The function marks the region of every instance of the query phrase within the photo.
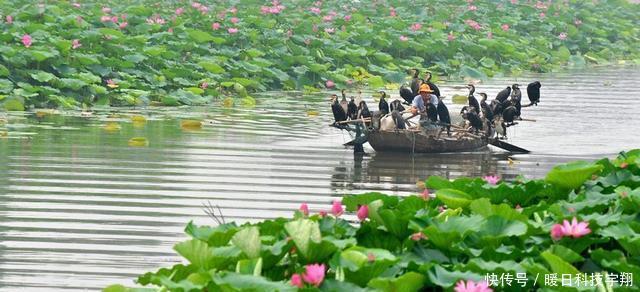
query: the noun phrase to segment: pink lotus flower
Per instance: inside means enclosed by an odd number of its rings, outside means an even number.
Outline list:
[[[564,32],[563,32],[559,34],[558,37],[560,40],[564,40],[567,39],[567,34]]]
[[[221,25],[220,23],[216,22],[212,24],[212,29],[215,30],[216,30],[220,29]]]
[[[576,217],[573,217],[571,224],[567,219],[563,220],[563,224],[554,224],[551,229],[551,236],[553,240],[558,240],[565,236],[570,236],[574,238],[579,238],[592,232],[588,227],[589,223],[584,221],[578,222]]]
[[[415,32],[421,29],[422,28],[422,24],[418,23],[415,23],[411,25],[410,29]]]
[[[473,5],[469,5],[468,8],[469,11],[475,11],[477,10],[477,6]]]
[[[128,26],[128,22],[123,22],[119,24],[119,28],[122,29],[126,28]]]
[[[345,22],[346,21],[350,21],[352,17],[351,15],[347,15],[345,16],[344,17]]]
[[[116,23],[118,22],[118,16],[112,16],[111,18],[111,22]]]
[[[510,27],[509,26],[508,24],[503,24],[501,27],[503,31],[508,31]]]
[[[191,5],[193,8],[198,9],[203,6],[201,5],[203,4],[201,4],[197,2],[193,2]]]
[[[233,14],[236,14],[237,12],[237,8],[235,7],[231,7],[228,11]]]
[[[540,18],[545,18],[545,16],[546,16],[544,12],[541,12],[539,15]]]
[[[370,252],[367,254],[367,258],[369,262],[374,262],[376,258],[374,254]]]
[[[24,46],[28,48],[32,45],[32,39],[30,35],[28,34],[24,34],[21,40]]]
[[[76,49],[82,46],[82,45],[78,39],[74,39],[72,42],[72,49]]]
[[[408,41],[408,37],[403,35],[402,34],[399,38],[400,40],[404,42]]]
[[[511,4],[515,4],[513,5],[518,4],[518,0],[511,0]]]
[[[390,16],[392,17],[396,17],[397,15],[395,8],[391,7],[390,12]]]
[[[487,31],[487,37],[488,39],[492,39],[493,38],[493,34],[490,30],[488,33]]]
[[[493,185],[497,184],[500,180],[500,178],[499,176],[491,175],[487,175],[489,176],[484,176],[483,179],[488,183],[492,185]]]
[[[629,164],[627,162],[623,162],[620,164],[620,168],[624,169],[627,168]]]
[[[486,281],[484,281],[477,283],[471,280],[467,280],[466,284],[463,280],[460,280],[456,285],[454,289],[455,292],[490,292],[494,291],[492,289],[488,287],[488,285]]]
[[[237,17],[232,17],[230,20],[231,23],[236,24],[240,21],[239,20]]]
[[[476,30],[480,30],[481,29],[481,25],[477,22],[473,20],[469,19],[468,19],[464,21],[466,22],[465,23],[471,27]]]
[[[419,241],[423,239],[427,239],[427,238],[423,232],[418,232],[413,234],[412,234],[410,238],[414,241]]]
[[[452,41],[455,40],[455,35],[451,32],[450,32],[447,37],[448,41]]]
[[[209,84],[205,81],[206,82],[202,82],[200,86],[200,88],[204,90],[205,89],[207,89]]]
[[[325,82],[325,86],[328,88],[332,88],[336,85],[335,84],[332,80],[328,80]]]
[[[13,17],[11,15],[7,15],[6,17],[6,21],[8,24],[12,24],[13,22]]]
[[[179,15],[183,14],[184,10],[184,8],[180,7],[175,10],[175,14],[179,16]]]
[[[316,287],[321,286],[319,285],[323,282],[325,275],[325,265],[323,264],[310,264],[312,265],[307,265],[305,268],[305,272],[302,276],[303,280],[308,283]]]
[[[261,14],[265,14],[270,13],[270,7],[266,6],[261,6],[260,11],[261,9]]]
[[[303,288],[304,284],[302,278],[299,274],[296,273],[292,275],[291,280],[291,285],[299,288]]]
[[[368,216],[368,206],[366,205],[361,205],[357,212],[357,216],[360,221],[364,221]]]
[[[71,5],[76,8],[81,8],[81,4],[76,2]]]
[[[310,215],[309,214],[309,209],[307,204],[306,203],[302,203],[299,208],[299,211],[303,213],[306,216]]]
[[[430,199],[430,194],[428,190],[428,189],[425,188],[421,195],[422,199],[426,200],[425,201]]]
[[[327,216],[327,212],[325,211],[319,211],[319,213],[318,214],[322,217],[326,217]]]
[[[118,86],[118,84],[114,81],[112,79],[108,79],[107,81],[106,79],[107,87],[112,88],[117,88]]]
[[[329,34],[333,34],[335,32],[335,28],[325,28],[324,31],[325,32]]]
[[[200,11],[202,15],[204,15],[208,13],[209,11],[209,10],[208,6],[202,5],[198,10]]]
[[[538,1],[535,5],[535,8],[540,9],[544,9],[546,10],[548,8],[547,5],[546,5],[542,2]]]
[[[107,15],[103,16],[100,18],[101,22],[109,22],[111,21],[111,17],[109,16],[105,16]]]
[[[331,15],[327,15],[323,17],[323,21],[325,22],[329,22],[333,21],[333,17]]]
[[[310,8],[310,11],[315,14],[319,14],[321,13],[321,9],[317,7],[314,7]]]
[[[228,33],[230,34],[234,34],[238,33],[238,29],[236,28],[228,28]]]
[[[441,213],[445,212],[447,209],[447,207],[442,205],[440,206],[438,206],[438,211]]]
[[[174,31],[172,27],[171,27],[167,29],[168,34],[169,33],[173,33],[173,31]]]
[[[332,206],[332,214],[337,217],[338,217],[343,214],[344,210],[340,201],[338,200],[334,200]]]
[[[107,7],[102,7],[102,12],[106,14],[111,13],[112,9],[111,11],[111,8]]]

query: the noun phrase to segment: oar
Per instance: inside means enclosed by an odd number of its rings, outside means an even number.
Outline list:
[[[489,139],[489,144],[508,151],[510,152],[525,153],[529,153],[530,151],[511,144],[498,139]]]

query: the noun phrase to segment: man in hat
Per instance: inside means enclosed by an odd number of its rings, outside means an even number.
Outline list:
[[[412,102],[411,107],[411,112],[414,116],[420,113],[425,113],[427,109],[427,103],[431,103],[436,108],[438,103],[438,98],[432,94],[433,90],[426,84],[422,84],[419,88],[419,95],[415,96]]]

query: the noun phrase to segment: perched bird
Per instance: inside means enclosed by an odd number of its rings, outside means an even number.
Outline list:
[[[388,103],[387,102],[385,99],[386,95],[386,92],[380,90],[381,96],[379,103],[379,111],[384,115],[388,114],[390,112]]]
[[[507,105],[503,111],[502,114],[504,126],[505,128],[511,125],[513,125],[514,121],[517,116],[517,108],[511,102],[507,102]]]
[[[441,123],[446,124],[447,132],[449,136],[450,134],[450,127],[451,121],[449,111],[447,107],[444,103],[442,99],[443,98],[439,98],[437,109],[438,116]]]
[[[426,109],[427,117],[429,120],[433,122],[437,122],[438,118],[438,112],[436,106],[429,102],[427,103],[426,104]]]
[[[348,104],[348,108],[347,113],[348,117],[352,120],[355,120],[357,117],[358,107],[355,103],[354,97],[352,96]]]
[[[358,105],[357,110],[357,114],[356,118],[358,119],[363,118],[370,118],[372,115],[368,108],[368,107],[365,101],[363,100],[361,100]]]
[[[415,96],[419,94],[418,92],[419,88],[422,83],[422,81],[419,77],[419,75],[420,71],[418,69],[414,68],[413,71],[413,77],[410,86],[413,96]]]
[[[390,112],[396,111],[401,112],[402,112],[406,109],[403,106],[401,101],[397,99],[394,99],[390,104]]]
[[[521,113],[521,106],[522,108],[521,101],[521,91],[519,88],[519,84],[513,84],[512,86],[511,97],[511,101],[513,105],[516,109],[516,117],[519,117]]]
[[[342,98],[340,102],[340,106],[342,107],[344,112],[347,113],[348,111],[348,102],[346,96],[344,88],[341,92],[342,96]]]
[[[413,98],[417,95],[412,93],[411,89],[408,88],[404,86],[403,85],[400,89],[399,93],[400,95],[404,100],[406,104],[411,104],[413,100]]]
[[[511,93],[511,87],[507,87],[501,91],[497,94],[496,99],[497,100],[501,103],[504,103],[509,97]]]
[[[484,117],[491,123],[492,123],[494,116],[493,112],[491,108],[487,103],[486,101],[487,99],[487,94],[485,93],[479,93],[482,97],[480,104],[481,109]]]
[[[482,121],[476,112],[472,107],[466,106],[461,110],[464,119],[468,120],[472,128],[474,129],[477,135],[478,131],[483,129],[483,125]]]
[[[422,81],[425,83],[433,90],[433,94],[437,96],[438,97],[442,96],[441,95],[439,88],[432,82],[430,81],[432,77],[432,73],[427,71],[425,73],[426,79]]]
[[[472,84],[468,84],[467,87],[468,87],[470,91],[468,95],[468,104],[475,109],[477,115],[478,114],[480,113],[480,106],[477,100],[473,94],[474,94],[475,90],[475,86]]]
[[[338,101],[338,96],[334,93],[331,97],[331,102],[332,100],[331,106],[334,118],[334,124],[335,124],[342,121],[346,121],[347,117],[346,113],[340,105]]]
[[[491,101],[491,102],[489,105],[490,110],[491,110],[494,117],[499,116],[501,115],[504,108],[504,105],[499,101],[495,99]]]
[[[536,105],[536,107],[540,99],[540,93],[541,83],[538,81],[534,81],[536,82],[529,83],[527,87],[527,94],[530,101],[530,105]]]
[[[406,129],[406,123],[400,112],[396,111],[392,111],[391,115],[395,124],[397,129]]]

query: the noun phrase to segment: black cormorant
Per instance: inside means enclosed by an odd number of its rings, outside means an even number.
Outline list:
[[[348,108],[347,113],[348,117],[352,120],[354,120],[357,118],[358,106],[355,104],[354,97],[352,96],[348,104]]]
[[[447,132],[449,136],[450,134],[450,125],[451,121],[449,111],[447,107],[444,103],[441,97],[439,99],[437,107],[437,111],[439,119],[442,124],[446,124]]]
[[[506,88],[499,92],[496,97],[496,100],[500,101],[500,103],[504,103],[509,97],[511,93],[511,87],[506,87]]]
[[[480,113],[480,106],[477,100],[473,94],[474,94],[475,90],[475,86],[473,84],[469,84],[466,86],[468,86],[470,91],[468,95],[468,104],[475,109],[477,115],[478,114]]]
[[[512,103],[515,107],[517,111],[516,113],[516,117],[519,117],[521,114],[521,91],[519,88],[519,84],[513,84],[512,86],[511,97],[511,101]]]
[[[425,71],[426,79],[422,81],[428,85],[429,85],[430,89],[433,90],[433,94],[437,96],[438,97],[442,96],[441,95],[439,88],[432,82],[430,81],[432,77],[432,73],[427,71],[426,73]]]
[[[346,97],[345,90],[343,89],[341,90],[342,98],[340,102],[340,105],[343,109],[345,113],[348,113],[348,102]]]
[[[413,96],[415,96],[419,94],[418,92],[419,88],[422,83],[422,81],[419,77],[419,75],[420,71],[418,69],[414,68],[413,71],[413,77],[410,86]]]
[[[334,93],[331,98],[332,101],[331,106],[334,118],[334,125],[338,122],[345,121],[347,120],[347,116],[345,111],[343,110],[338,101],[338,96]]]
[[[379,111],[384,115],[388,114],[390,112],[388,103],[387,102],[385,99],[386,95],[386,92],[380,90],[381,96],[379,103]]]
[[[490,106],[488,105],[486,101],[487,99],[487,94],[485,93],[479,93],[482,97],[480,104],[481,109],[484,117],[491,123],[493,122],[494,115],[492,110]]]
[[[468,120],[470,123],[472,128],[474,128],[477,135],[478,131],[483,129],[483,125],[482,121],[478,115],[475,111],[475,110],[468,106],[464,106],[461,112],[463,114],[463,118]]]
[[[538,81],[534,81],[536,82],[529,83],[527,87],[527,94],[530,101],[530,105],[536,105],[536,107],[540,99],[540,93],[541,83]]]
[[[436,106],[429,102],[426,105],[426,109],[427,117],[430,121],[435,122],[437,122],[438,118],[438,112]]]
[[[390,112],[397,111],[402,112],[406,109],[403,106],[401,101],[397,99],[394,99],[390,104]]]

